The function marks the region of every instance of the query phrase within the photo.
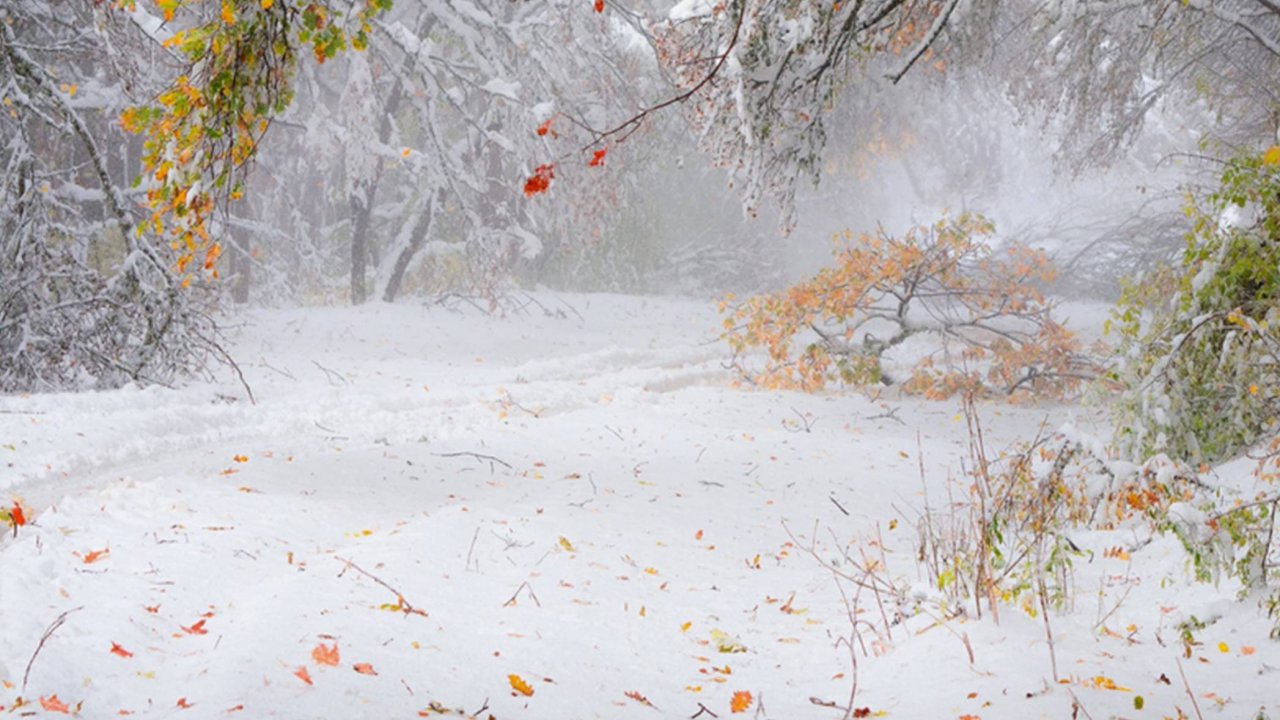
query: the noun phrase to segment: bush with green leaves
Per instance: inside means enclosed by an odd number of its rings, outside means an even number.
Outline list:
[[[1243,155],[1227,163],[1218,189],[1205,197],[1190,200],[1186,209],[1192,225],[1180,264],[1159,269],[1128,285],[1110,322],[1119,330],[1119,363],[1113,376],[1123,390],[1117,409],[1118,446],[1131,457],[1144,458],[1160,452],[1196,462],[1212,462],[1231,457],[1276,430],[1280,411],[1280,270],[1280,145],[1261,153]]]

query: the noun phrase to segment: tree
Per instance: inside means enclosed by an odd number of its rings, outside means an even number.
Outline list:
[[[140,20],[108,13],[103,7],[31,1],[0,8],[0,247],[0,391],[43,390],[89,385],[114,386],[129,381],[161,382],[202,365],[208,353],[217,351],[212,323],[204,313],[204,295],[195,288],[185,292],[172,271],[174,258],[168,247],[136,232],[132,197],[127,189],[137,151],[119,131],[114,119],[131,101],[131,96],[154,90],[141,66],[156,60]]]

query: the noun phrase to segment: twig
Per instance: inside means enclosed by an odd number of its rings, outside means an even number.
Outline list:
[[[834,496],[829,496],[829,500],[846,516],[850,516],[849,511],[842,506],[835,498]]]
[[[1198,720],[1203,720],[1203,716],[1198,705],[1198,703],[1190,687],[1184,671],[1181,659],[1175,656],[1176,663],[1182,680],[1184,684],[1184,688],[1193,705]]]
[[[277,373],[297,382],[297,378],[291,372],[286,369],[282,370],[275,367],[265,362],[265,359],[260,361],[259,366]]]
[[[477,526],[471,542],[469,548],[466,558],[465,570],[470,570],[471,566],[472,554],[477,541],[480,530],[480,526]]]
[[[522,589],[527,590],[528,595],[532,598],[537,606],[541,607],[540,601],[527,581],[523,581],[517,588],[511,597],[507,601],[503,603],[503,607],[515,606],[518,595]]]
[[[407,616],[413,614],[427,617],[428,613],[410,604],[398,590],[380,578],[365,570],[349,560],[338,556],[334,556],[336,560],[342,562],[346,567],[354,570],[377,583],[397,596],[397,608]]]
[[[62,612],[49,626],[45,631],[30,658],[26,666],[23,677],[22,686],[22,692],[25,694],[27,687],[30,673],[35,660],[47,642],[52,636],[65,622],[69,614],[83,609],[84,605]]]
[[[625,437],[617,431],[608,425],[606,423],[603,427],[615,436],[620,440],[625,441]]]
[[[512,465],[501,459],[490,455],[468,451],[458,451],[460,452],[440,453],[433,453],[434,456],[448,458],[465,456],[472,457],[481,462],[489,461],[492,472],[493,467],[493,463],[498,463],[509,469],[513,469]]]
[[[706,707],[703,703],[699,702],[698,704],[699,710],[694,714],[690,716],[690,720],[694,720],[704,714],[710,715],[713,719],[720,717],[713,711]]]
[[[1073,702],[1073,708],[1078,709],[1083,712],[1087,720],[1093,720],[1091,715],[1079,700],[1074,691],[1069,688],[1067,689],[1072,698]]]
[[[340,381],[344,385],[349,384],[349,381],[339,373],[322,365],[318,361],[312,360],[314,365],[325,373],[329,381],[330,385],[334,385],[339,384],[334,382],[335,378]]]

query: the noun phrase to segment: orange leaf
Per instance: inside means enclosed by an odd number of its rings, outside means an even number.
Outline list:
[[[695,540],[702,540],[702,539],[704,535],[704,530],[700,529],[696,532],[695,536]]]
[[[208,632],[204,627],[206,620],[202,619],[190,626],[180,626],[183,631],[188,634],[199,635],[204,635]]]
[[[239,463],[245,463],[250,459],[246,456],[237,454],[233,456],[233,461]]]
[[[144,608],[148,613],[153,614],[158,614],[160,605],[158,604],[154,606],[144,606]]]
[[[42,696],[39,699],[40,704],[43,709],[50,712],[56,712],[64,714],[69,714],[69,708],[64,702],[60,701],[56,693],[46,698]]]
[[[594,151],[593,158],[588,162],[589,167],[601,167],[604,163],[604,159],[608,151],[607,147]]]
[[[312,658],[318,665],[337,666],[341,660],[336,642],[331,646],[326,646],[322,643],[316,646],[312,652]]]
[[[112,641],[110,652],[123,658],[132,658],[134,654],[128,651],[118,644]]]
[[[1242,655],[1248,656],[1253,654],[1256,652],[1256,648],[1252,646],[1242,646],[1240,649]]]
[[[976,715],[967,714],[960,716],[958,720],[981,720],[981,718]]]
[[[594,0],[594,5],[593,5],[595,13],[603,13],[605,6],[604,0]]]
[[[508,679],[511,687],[518,693],[527,697],[531,696],[535,693],[533,687],[517,674],[509,674]]]
[[[108,547],[103,549],[89,552],[83,556],[82,560],[84,564],[91,564],[99,560],[108,555],[110,551]]]
[[[10,511],[10,516],[15,526],[24,526],[27,522],[22,509],[18,503],[14,502]]]
[[[374,676],[378,674],[370,663],[358,663],[353,666],[353,670],[360,674]]]
[[[752,705],[753,699],[752,694],[748,691],[738,691],[733,693],[730,704],[731,713],[740,713],[745,711]]]
[[[304,666],[297,668],[293,674],[303,682],[310,686],[314,684],[306,667]]]
[[[226,713],[239,712],[244,710],[244,704],[238,704],[230,708],[225,711]]]
[[[188,709],[194,706],[189,703],[185,697],[182,697],[177,700],[176,706],[183,709]]]

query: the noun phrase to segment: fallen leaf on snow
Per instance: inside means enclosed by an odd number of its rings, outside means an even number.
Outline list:
[[[730,704],[731,713],[738,713],[745,712],[751,706],[753,701],[752,694],[748,691],[738,691],[733,693]]]
[[[206,620],[202,619],[189,626],[180,626],[183,631],[188,634],[199,635],[207,634],[208,631],[204,628]]]
[[[358,663],[353,666],[353,670],[360,674],[374,676],[378,674],[374,669],[370,663]]]
[[[293,675],[305,683],[310,686],[314,684],[306,667],[304,666],[296,669]]]
[[[316,646],[312,652],[312,658],[318,665],[337,666],[340,661],[340,655],[336,642],[331,646],[327,646],[322,643]]]
[[[133,657],[133,653],[128,651],[118,644],[112,641],[110,651],[111,653],[123,658],[129,658]]]
[[[48,712],[56,712],[64,714],[69,714],[69,707],[58,698],[56,693],[48,697],[41,696],[39,700],[41,707]]]
[[[105,548],[101,550],[90,551],[82,557],[82,561],[85,565],[94,563],[109,555],[109,548]]]
[[[517,674],[510,674],[508,677],[509,683],[513,690],[522,695],[528,697],[533,695],[534,691],[533,687]]]

